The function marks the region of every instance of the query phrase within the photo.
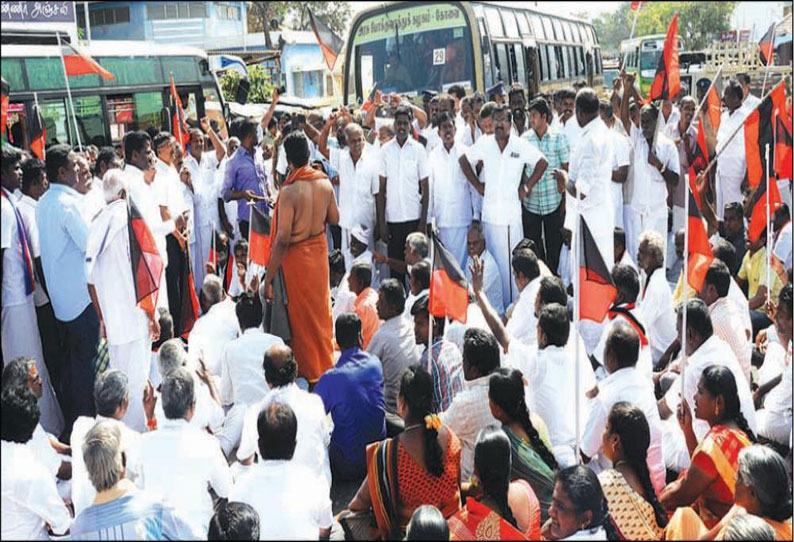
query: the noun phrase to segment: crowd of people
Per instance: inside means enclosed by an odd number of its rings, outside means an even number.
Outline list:
[[[732,133],[758,102],[745,75],[725,84],[715,175],[696,184],[714,258],[698,291],[684,281],[685,197],[702,114],[694,97],[683,95],[657,105],[642,102],[631,74],[621,74],[607,100],[583,82],[547,95],[531,95],[519,85],[473,93],[456,84],[442,94],[425,90],[421,102],[377,91],[361,108],[276,115],[277,93],[263,119],[238,118],[224,136],[205,119],[192,120],[186,142],[154,127],[127,133],[119,146],[98,149],[51,145],[43,159],[7,145],[2,147],[2,493],[0,539],[194,539],[227,540],[311,539],[790,540],[792,536],[792,286],[791,179],[777,179],[783,201],[771,219],[772,236],[747,239],[752,197],[742,141]],[[610,271],[617,295],[603,322],[573,321],[580,216]],[[442,245],[469,285],[466,319],[436,317],[430,290],[441,286],[432,247]],[[346,484],[355,489],[340,506],[330,496]],[[700,80],[699,96],[711,85]]]

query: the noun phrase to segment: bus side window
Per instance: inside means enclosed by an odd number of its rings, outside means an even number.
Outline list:
[[[557,72],[557,66],[556,59],[554,51],[554,47],[551,45],[546,45],[545,48],[547,52],[548,57],[549,77],[550,80],[554,80],[558,79]]]
[[[517,81],[526,88],[527,86],[527,74],[523,48],[520,44],[513,44],[513,55],[515,67],[515,73],[517,77]]]
[[[481,17],[477,18],[481,41],[481,47],[483,58],[483,65],[484,87],[488,88],[493,85],[494,80],[493,76],[491,56],[490,40],[486,31],[485,20]]]
[[[511,70],[510,68],[507,50],[507,44],[501,43],[496,45],[496,55],[498,79],[508,85],[512,83],[511,78]]]

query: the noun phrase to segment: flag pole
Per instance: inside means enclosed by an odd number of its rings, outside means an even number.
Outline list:
[[[432,187],[432,180],[428,178],[428,214],[430,214],[430,248],[429,252],[431,267],[431,289],[432,287],[433,276],[434,258],[435,232],[435,214],[433,211],[433,202],[432,198],[433,194]],[[428,302],[428,362],[432,364],[432,344],[434,317],[430,312]],[[409,278],[409,285],[410,283],[410,276]]]
[[[690,199],[690,194],[691,188],[687,181],[684,209],[685,218],[683,262],[682,272],[683,274],[682,315],[681,336],[680,340],[681,346],[681,393],[682,401],[686,401],[684,393],[685,389],[686,367],[687,362],[686,341],[687,320],[688,290],[689,239],[690,230],[689,225]],[[693,404],[688,406],[693,409]]]
[[[715,85],[717,80],[720,79],[723,66],[720,67],[703,98],[698,105],[696,112],[693,116],[687,129],[684,133],[688,132],[689,129],[694,123],[695,118],[698,117],[712,89]]]
[[[635,15],[630,33],[629,40],[633,38],[635,30],[639,12],[642,6],[642,2],[638,2],[637,6],[637,10],[635,11]],[[625,69],[627,54],[623,54],[623,59],[621,65],[621,72]]]
[[[770,183],[777,181],[774,179],[770,179],[771,175],[770,164],[770,148],[768,142],[765,147],[766,171],[766,192],[765,196],[766,200],[766,287],[767,294],[766,299],[767,302],[771,300],[771,292],[772,288],[771,281],[771,258],[772,252],[770,218],[771,214],[770,203]],[[777,110],[775,113],[773,127],[776,123]]]
[[[575,464],[579,464],[581,455],[580,450],[581,443],[580,430],[580,403],[581,399],[580,394],[580,362],[579,358],[580,354],[579,350],[580,312],[580,291],[579,254],[582,241],[581,236],[581,221],[579,211],[579,206],[580,202],[578,186],[575,185],[575,198],[576,204],[574,207],[574,234],[572,240],[573,254],[574,264],[573,268],[574,292],[574,314],[575,368],[575,430],[576,434],[575,449]]]
[[[56,36],[64,74],[68,100],[71,107],[76,139],[78,144],[78,148],[82,149],[82,145],[79,131],[79,127],[77,122],[75,109],[70,87],[68,73],[66,67],[61,40],[60,32],[56,32]],[[67,127],[68,125],[68,119],[67,121]]]
[[[771,56],[774,49],[774,40],[778,24],[776,21],[773,26],[771,39],[770,42],[766,57],[767,61],[765,68],[762,90],[762,95],[764,94],[771,65],[772,61]]]

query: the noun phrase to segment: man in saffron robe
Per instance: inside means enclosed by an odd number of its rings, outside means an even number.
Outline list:
[[[298,367],[299,375],[307,379],[310,384],[315,384],[322,374],[333,365],[333,324],[329,280],[328,250],[326,238],[326,224],[337,225],[339,213],[332,186],[327,176],[309,165],[309,151],[307,139],[302,132],[295,132],[285,138],[284,145],[290,172],[280,191],[274,212],[270,235],[272,244],[270,262],[264,282],[265,296],[270,303],[274,300],[273,280],[282,268],[288,303],[287,310],[291,334],[291,344]]]

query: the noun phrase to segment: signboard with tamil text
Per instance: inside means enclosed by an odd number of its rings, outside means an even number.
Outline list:
[[[405,35],[434,30],[438,30],[465,26],[464,16],[460,8],[450,4],[428,4],[391,11],[375,15],[363,21],[356,30],[353,44],[357,45],[394,37],[398,34]]]
[[[0,13],[2,22],[34,22],[39,23],[44,22],[71,23],[75,23],[75,10],[73,1],[3,1],[0,5]]]

